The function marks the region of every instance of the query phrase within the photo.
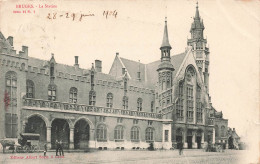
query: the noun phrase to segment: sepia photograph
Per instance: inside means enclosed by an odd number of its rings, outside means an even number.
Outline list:
[[[259,151],[259,100],[260,0],[254,0],[137,0],[133,1],[125,0],[94,0],[90,1],[78,0],[30,0],[16,1],[0,0],[0,112],[0,162],[5,164],[14,163],[112,163],[131,164],[135,163],[212,164],[256,164],[260,162]]]

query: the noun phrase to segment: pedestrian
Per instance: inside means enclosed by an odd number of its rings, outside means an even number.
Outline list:
[[[63,146],[62,139],[59,143],[59,151],[60,157],[61,155],[64,156]]]
[[[181,142],[179,142],[179,155],[182,155],[183,153],[183,143]]]
[[[44,156],[46,156],[47,150],[47,143],[45,143],[44,146]]]
[[[58,156],[58,152],[60,147],[59,144],[58,140],[55,141],[56,147],[56,156]]]

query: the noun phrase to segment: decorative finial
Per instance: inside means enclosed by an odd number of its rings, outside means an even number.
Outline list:
[[[198,1],[196,2],[197,6],[196,6],[198,9]]]

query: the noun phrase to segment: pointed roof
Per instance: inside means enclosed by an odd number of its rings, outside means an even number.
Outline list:
[[[200,19],[198,7],[198,2],[195,4],[197,4],[196,9],[195,18],[193,19]]]
[[[168,37],[167,22],[167,17],[165,17],[165,23],[164,32],[163,39],[162,43],[161,48],[164,47],[171,47],[171,44],[170,46]]]

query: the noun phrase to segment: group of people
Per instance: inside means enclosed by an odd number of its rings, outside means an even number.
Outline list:
[[[56,147],[56,156],[64,156],[63,146],[62,141],[55,140],[57,141],[55,141]],[[47,144],[44,144],[44,156],[46,156],[47,150]]]

